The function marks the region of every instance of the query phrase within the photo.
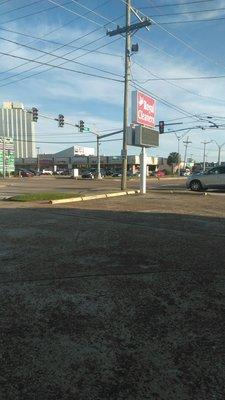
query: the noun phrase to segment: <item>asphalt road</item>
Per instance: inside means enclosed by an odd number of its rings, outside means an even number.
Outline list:
[[[47,204],[0,202],[0,328],[1,332],[0,395],[1,400],[151,400],[224,400],[225,386],[225,271],[225,205],[223,196],[213,195],[170,193],[166,191],[153,191],[145,196],[132,196],[57,206]]]
[[[120,190],[120,178],[114,178],[98,180],[76,180],[66,177],[59,177],[39,176],[41,177],[25,178],[12,178],[0,181],[0,197],[27,193],[44,192],[67,192],[76,193],[99,192]],[[153,189],[162,188],[185,188],[185,178],[171,178],[160,178],[159,180],[152,178],[147,180],[147,189],[155,188]],[[128,182],[128,188],[139,188],[139,179],[130,179]]]

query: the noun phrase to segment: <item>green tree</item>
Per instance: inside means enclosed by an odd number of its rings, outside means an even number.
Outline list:
[[[172,166],[172,173],[174,173],[174,166],[180,163],[180,155],[176,152],[171,152],[168,157],[167,160],[167,164],[171,166]]]

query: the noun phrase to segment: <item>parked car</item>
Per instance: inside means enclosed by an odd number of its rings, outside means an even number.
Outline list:
[[[82,179],[94,179],[94,175],[90,172],[86,172],[81,175]]]
[[[43,175],[53,175],[53,171],[51,170],[43,169],[41,173]]]
[[[33,175],[38,176],[41,174],[41,173],[36,170],[30,169],[29,168],[29,173],[30,171]]]
[[[105,173],[106,176],[112,176],[114,172],[110,170],[106,170]]]
[[[155,172],[155,174],[156,177],[162,177],[166,175],[165,172],[166,171],[159,171],[161,170]]]
[[[190,170],[188,169],[181,169],[180,172],[180,176],[189,176],[190,174]]]
[[[132,177],[130,178],[135,177],[140,177],[140,173],[138,172],[132,173],[134,172],[128,171],[127,173],[127,177]]]
[[[219,189],[224,188],[225,190],[225,166],[219,166],[211,169],[207,171],[200,173],[195,173],[191,175],[187,178],[186,185],[187,188],[192,190],[193,191],[198,191],[210,189]]]
[[[111,175],[114,177],[121,177],[122,175],[122,173],[118,171],[116,171]]]
[[[57,175],[70,175],[70,173],[69,169],[64,169],[62,170],[58,170],[54,173]]]
[[[31,171],[25,170],[20,170],[18,174],[19,174],[20,177],[33,177],[34,175]]]

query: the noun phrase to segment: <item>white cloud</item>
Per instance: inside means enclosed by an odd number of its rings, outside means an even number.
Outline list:
[[[100,129],[108,129],[122,126],[123,84],[58,70],[56,68],[51,71],[9,86],[1,87],[1,99],[18,99],[30,106],[38,106],[43,113],[51,114],[63,112],[68,119],[85,119],[89,123],[96,122]],[[200,114],[224,116],[225,96],[223,85],[224,80],[191,80],[189,81],[175,81],[173,83],[206,98],[199,97],[167,83],[162,81],[152,81],[142,84],[145,88],[172,103],[194,114]],[[223,68],[209,63],[186,48],[180,51],[180,47],[172,46],[172,38],[166,39],[160,42],[158,46],[175,55],[171,57],[166,57],[143,44],[139,53],[133,56],[134,59],[157,75],[164,77],[178,77],[208,75],[215,75],[223,72]],[[91,66],[112,71],[123,76],[123,64],[121,58],[95,53],[90,53],[77,60]],[[53,34],[54,40],[65,42],[84,35],[88,31],[79,26],[75,28],[69,27]],[[176,140],[174,135],[163,135],[161,139],[160,149],[151,150],[152,153],[166,155],[176,147]],[[3,42],[1,51],[11,52],[22,57],[32,58],[42,54],[23,48],[19,48],[14,52],[16,46]],[[194,131],[191,135],[193,139],[192,154],[201,157],[201,142],[209,133],[203,131]],[[157,119],[167,120],[172,118],[183,117],[180,113],[158,103],[157,108]],[[16,60],[6,57],[0,57],[0,64],[1,72],[24,63],[26,61]],[[145,81],[152,76],[133,64],[133,75],[136,80]],[[45,23],[40,23],[33,27],[32,34],[40,36],[57,25],[52,24],[47,30]],[[122,55],[124,43],[120,41],[111,46],[101,50]],[[38,123],[39,130],[48,134],[47,139],[51,137],[52,125],[45,122]],[[101,34],[95,33],[73,44],[78,47],[98,38]],[[102,145],[103,152],[108,153],[117,148],[119,153],[121,145],[112,143]],[[70,62],[64,67],[88,71],[101,75],[103,73],[87,69]],[[48,45],[39,42],[31,44],[52,51],[57,47],[54,45]],[[8,73],[11,74],[22,72],[36,64],[28,64]],[[59,130],[54,124],[54,132],[58,130],[56,136],[63,133],[64,137],[71,138],[67,129]],[[214,138],[222,137],[221,131],[212,131],[210,135]],[[93,48],[107,42],[109,37],[92,45]],[[76,57],[84,53],[77,51],[67,57],[71,58]],[[21,36],[17,35],[9,35],[15,40],[22,42]],[[5,76],[0,74],[0,85],[10,80],[5,80]],[[73,49],[65,48],[56,54],[63,54]],[[46,67],[38,67],[33,73],[44,70]],[[39,60],[52,60],[52,57],[45,56]],[[217,102],[209,99],[213,97],[223,100]],[[22,31],[26,29],[15,25],[14,28]],[[212,155],[215,156],[217,150],[212,148]],[[138,149],[133,149],[129,151],[139,153]],[[46,149],[50,150],[51,146],[46,144]],[[23,42],[27,43],[29,39],[24,38]],[[157,32],[153,36],[157,38]],[[148,35],[147,40],[152,39]],[[60,64],[60,60],[55,63]],[[40,135],[40,140],[44,136]]]

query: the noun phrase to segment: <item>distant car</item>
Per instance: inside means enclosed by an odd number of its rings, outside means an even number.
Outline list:
[[[111,175],[114,177],[121,177],[122,175],[122,173],[120,172],[115,172]]]
[[[100,171],[100,175],[102,179],[103,178],[105,177],[105,172],[104,171]],[[93,177],[98,178],[98,173],[96,170],[95,172],[90,172],[95,176]]]
[[[128,171],[127,173],[127,177],[140,177],[140,173],[138,172],[132,173],[134,172]]]
[[[81,175],[82,179],[94,179],[94,175],[90,172],[85,172],[87,173],[84,173]]]
[[[43,175],[53,175],[53,171],[51,170],[43,169],[41,173]]]
[[[19,172],[19,176],[24,177],[32,177],[35,175],[30,171],[24,170],[20,170]]]
[[[70,173],[68,169],[63,169],[65,170],[58,170],[56,171],[56,175],[69,175]]]
[[[193,191],[198,191],[210,189],[225,189],[225,166],[219,166],[211,169],[207,171],[199,173],[195,173],[191,175],[187,178],[186,185],[187,188],[192,190]]]
[[[156,171],[155,174],[156,177],[162,177],[166,175],[165,172],[166,171]]]
[[[112,176],[113,175],[113,171],[109,170],[106,170],[105,173],[106,176]]]
[[[181,169],[180,172],[180,176],[189,176],[190,174],[190,170],[186,169]]]
[[[41,174],[41,173],[36,170],[30,169],[29,168],[29,173],[30,171],[33,175],[37,176]]]

